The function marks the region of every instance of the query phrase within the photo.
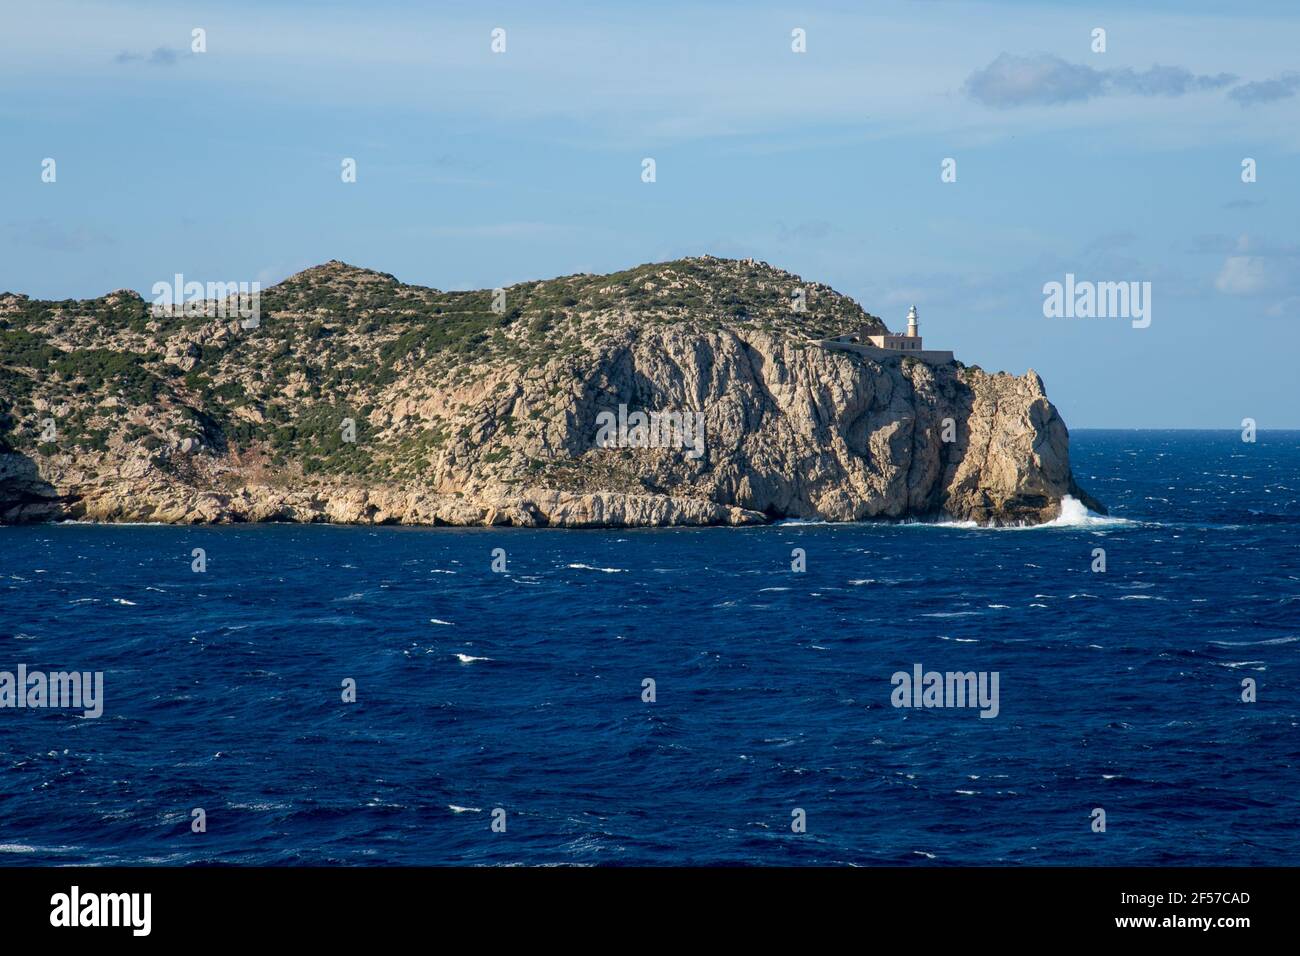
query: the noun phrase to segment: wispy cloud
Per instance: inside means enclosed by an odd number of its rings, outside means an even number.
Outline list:
[[[97,229],[87,226],[66,226],[46,219],[7,222],[5,226],[13,242],[50,251],[63,252],[80,252],[90,248],[113,243],[113,239]]]
[[[1274,79],[1248,82],[1229,91],[1228,96],[1244,107],[1290,98],[1300,92],[1300,73],[1288,73]]]
[[[1265,296],[1281,297],[1266,312],[1271,315],[1284,315],[1294,311],[1286,302],[1294,303],[1300,290],[1300,246],[1286,242],[1280,242],[1243,235],[1236,239],[1230,252],[1223,260],[1213,281],[1215,289],[1225,295],[1246,297]],[[1222,248],[1223,242],[1205,242],[1207,248]],[[1202,237],[1207,241],[1215,237]]]
[[[167,47],[158,47],[148,54],[124,51],[114,56],[114,62],[119,64],[142,63],[157,66],[167,66],[174,65],[178,59],[178,52]]]
[[[1102,70],[1070,62],[1050,54],[1022,56],[1004,52],[989,65],[971,74],[965,85],[966,94],[987,106],[1003,108],[1080,102],[1107,95],[1182,96],[1190,93],[1227,87],[1237,81],[1237,76],[1227,73],[1208,75],[1196,74],[1184,67],[1155,65],[1144,71],[1125,68]]]
[[[1112,252],[1119,249],[1131,246],[1138,238],[1135,233],[1128,231],[1120,231],[1097,236],[1086,244],[1083,249],[1084,255],[1089,255]]]
[[[1277,279],[1265,258],[1254,256],[1231,256],[1226,258],[1215,279],[1215,287],[1222,293],[1232,295],[1255,295],[1269,290],[1277,285]]]
[[[784,243],[814,242],[827,239],[836,231],[835,226],[824,220],[811,220],[788,225],[783,222],[777,223],[777,241]]]
[[[439,226],[424,226],[413,229],[411,233],[431,237],[457,239],[524,240],[531,239],[543,239],[582,232],[578,226],[566,224],[524,221],[510,222]]]

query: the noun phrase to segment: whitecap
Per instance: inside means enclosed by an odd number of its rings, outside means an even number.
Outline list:
[[[457,652],[455,655],[461,663],[466,664],[478,661],[490,661],[493,659],[486,657],[478,657]]]
[[[1292,643],[1300,640],[1300,637],[1294,636],[1275,638],[1258,641],[1239,642],[1211,641],[1209,643],[1221,646],[1235,647],[1240,646],[1273,645]]]

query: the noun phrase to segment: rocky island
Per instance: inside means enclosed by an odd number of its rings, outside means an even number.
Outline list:
[[[608,275],[582,274],[482,291],[443,292],[331,260],[260,292],[259,317],[251,323],[215,300],[196,312],[162,309],[129,289],[91,300],[41,301],[0,293],[0,523],[73,520],[193,523],[266,521],[587,527],[754,524],[781,519],[956,519],[992,523],[1037,523],[1056,517],[1067,494],[1102,512],[1071,476],[1068,432],[1034,371],[1019,377],[966,365],[824,347],[848,328],[888,335],[884,322],[834,290],[759,262],[705,256],[643,266]],[[658,439],[684,419],[692,430],[687,443]]]

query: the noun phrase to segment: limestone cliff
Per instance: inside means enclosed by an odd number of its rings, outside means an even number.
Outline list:
[[[482,292],[444,293],[331,261],[262,292],[258,327],[244,328],[238,317],[156,315],[138,295],[124,290],[90,301],[38,302],[14,294],[0,296],[0,522],[76,519],[182,522],[281,521],[587,527],[757,523],[780,518],[955,518],[997,523],[1049,521],[1067,493],[1101,509],[1076,486],[1069,465],[1068,432],[1033,371],[1022,377],[823,349],[811,339],[881,322],[829,288],[759,263],[700,257],[599,276],[579,275]],[[698,451],[682,442],[603,441],[600,427],[622,411],[703,416]],[[799,289],[805,309],[791,308]]]

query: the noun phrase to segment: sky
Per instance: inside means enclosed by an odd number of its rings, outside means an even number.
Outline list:
[[[606,272],[693,254],[757,258],[847,294],[898,330],[915,303],[926,344],[989,370],[1036,371],[1071,428],[1238,428],[1248,416],[1262,429],[1300,428],[1300,191],[1300,8],[1292,2],[883,0],[868,2],[445,3],[133,0],[0,0],[0,289],[46,298],[83,298],[171,279],[271,282],[333,258],[441,289],[488,288],[578,272]],[[1046,316],[1045,285],[1075,281],[1150,283],[1150,320]],[[346,158],[356,160],[356,182],[342,181]],[[207,50],[193,51],[194,29],[203,29]],[[492,51],[495,29],[504,30],[505,52]],[[643,181],[644,159],[654,159],[655,181]],[[1243,161],[1253,160],[1254,182],[1243,182]]]

